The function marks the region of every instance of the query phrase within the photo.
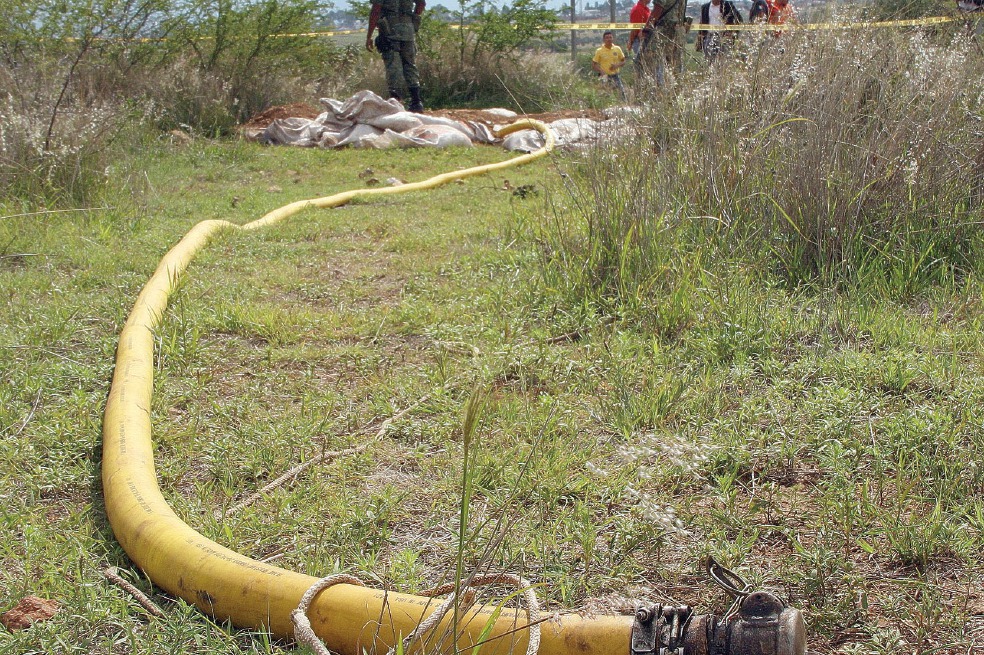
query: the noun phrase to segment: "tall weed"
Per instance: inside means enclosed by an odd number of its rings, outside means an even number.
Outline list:
[[[659,162],[639,150],[637,138],[608,147],[597,147],[585,153],[588,163],[568,178],[567,197],[556,202],[554,214],[542,230],[545,283],[552,288],[566,290],[606,313],[647,314],[652,328],[665,334],[674,334],[692,322],[692,295],[701,267],[697,262],[702,254],[684,243],[687,237],[683,218],[673,207],[663,189]]]
[[[750,238],[750,245],[770,251],[776,268],[792,285],[817,279],[836,287],[846,283],[877,284],[896,278],[888,293],[911,294],[921,282],[944,282],[954,269],[968,270],[980,232],[982,172],[978,163],[982,148],[976,122],[981,118],[983,58],[956,42],[945,48],[918,34],[881,31],[860,36],[783,35],[781,43],[750,44],[732,80],[709,76],[689,99],[700,130],[686,164],[706,183],[705,214],[723,216],[730,242]]]
[[[569,107],[573,89],[580,86],[579,78],[568,62],[554,53],[529,47],[507,46],[498,47],[482,46],[473,35],[458,36],[458,31],[443,23],[425,21],[419,41],[418,67],[420,71],[421,83],[429,107],[504,107],[525,112],[537,112]]]
[[[92,203],[109,180],[112,155],[119,138],[133,126],[138,126],[146,115],[125,100],[111,95],[92,97],[73,96],[69,102],[58,101],[66,80],[65,71],[56,64],[25,62],[16,72],[0,69],[0,85],[8,89],[0,98],[0,193],[10,197],[30,198],[42,205],[65,206]]]
[[[693,262],[716,251],[722,260],[793,287],[816,284],[835,289],[858,289],[895,299],[909,298],[931,285],[948,284],[978,267],[984,190],[984,151],[980,126],[984,113],[984,56],[957,38],[944,47],[919,32],[896,33],[884,30],[852,35],[791,33],[741,42],[733,61],[707,72],[674,95],[657,96],[629,139],[581,154],[569,169],[579,190],[572,200],[578,219],[574,226],[557,223],[542,236],[549,253],[546,276],[576,282],[565,287],[579,297],[611,297],[614,288],[623,307],[665,294],[668,273],[675,270],[679,279],[694,279]]]

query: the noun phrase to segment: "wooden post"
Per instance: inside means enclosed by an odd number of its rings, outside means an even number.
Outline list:
[[[609,0],[610,16],[610,22],[615,24],[616,20],[616,0]]]
[[[576,62],[576,29],[571,29],[571,61]],[[576,0],[570,0],[570,18],[572,25],[576,23]]]

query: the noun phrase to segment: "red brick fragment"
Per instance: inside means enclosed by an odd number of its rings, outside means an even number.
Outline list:
[[[15,607],[0,615],[0,623],[10,631],[25,629],[35,622],[50,619],[59,609],[59,604],[55,601],[32,596],[26,596],[20,600]]]

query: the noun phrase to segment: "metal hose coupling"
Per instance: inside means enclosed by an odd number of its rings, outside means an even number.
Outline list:
[[[708,557],[708,573],[711,579],[735,598],[733,605],[724,615],[696,615],[689,606],[658,605],[638,607],[633,625],[631,641],[631,655],[804,655],[806,651],[806,634],[802,611],[787,605],[775,595],[765,591],[754,591],[734,573]]]

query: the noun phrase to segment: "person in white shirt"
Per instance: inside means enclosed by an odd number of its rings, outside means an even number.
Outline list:
[[[711,0],[701,6],[701,25],[717,26],[739,24],[743,23],[742,17],[733,0]],[[734,32],[698,30],[696,40],[696,49],[703,52],[708,63],[713,63],[719,54],[728,50],[734,40]]]

